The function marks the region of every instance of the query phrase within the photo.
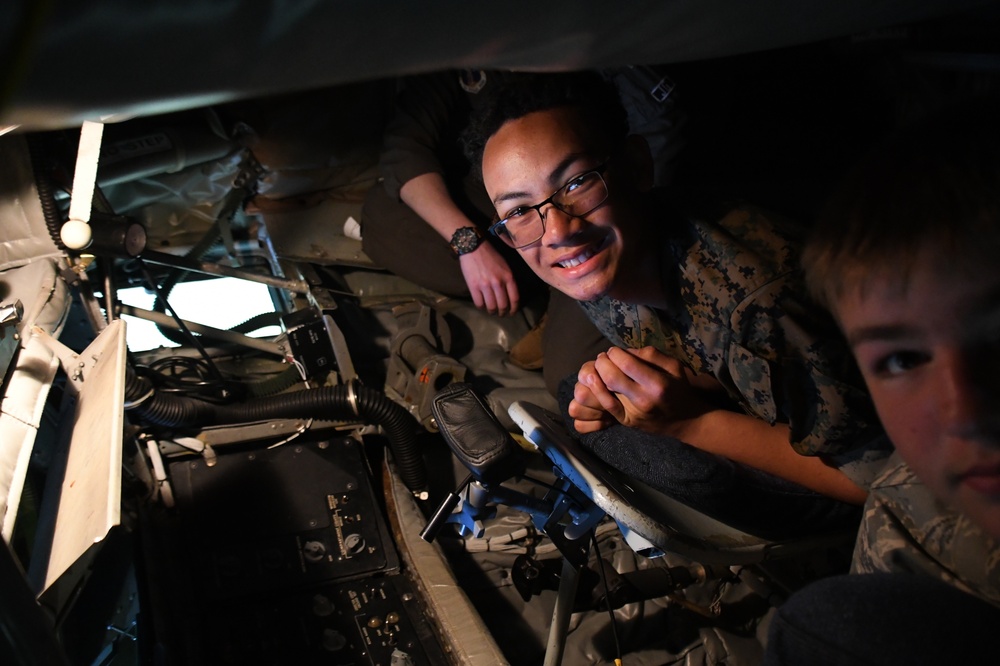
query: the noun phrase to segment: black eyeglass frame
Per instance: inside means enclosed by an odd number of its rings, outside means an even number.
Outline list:
[[[541,221],[541,232],[539,236],[528,242],[517,245],[513,245],[513,238],[505,228],[510,216],[495,222],[488,227],[489,232],[516,250],[531,245],[541,239],[545,233],[545,216],[540,209],[549,204],[569,216],[580,217],[588,214],[606,202],[609,196],[609,188],[603,175],[610,163],[610,158],[592,169],[583,172],[574,176],[543,201],[537,204],[517,207],[521,209],[531,209],[536,211]],[[573,213],[564,209],[554,199],[577,180],[592,173],[597,175],[604,187],[605,191],[604,197],[590,209],[577,213]],[[504,237],[512,241],[507,242]]]

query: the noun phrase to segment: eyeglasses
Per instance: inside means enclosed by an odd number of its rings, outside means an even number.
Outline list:
[[[513,248],[522,248],[532,244],[541,239],[545,231],[545,223],[541,209],[549,204],[566,214],[575,217],[580,217],[591,212],[608,199],[608,187],[602,175],[606,170],[608,165],[607,161],[594,169],[576,176],[539,204],[528,206],[520,206],[509,212],[507,216],[491,225],[489,231]]]

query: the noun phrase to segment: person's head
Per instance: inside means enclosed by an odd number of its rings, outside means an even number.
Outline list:
[[[573,75],[541,75],[518,77],[497,89],[466,135],[466,147],[473,164],[480,164],[484,184],[498,214],[494,232],[517,250],[536,274],[552,286],[578,300],[591,300],[606,294],[628,297],[637,267],[644,262],[640,258],[643,215],[639,192],[650,187],[652,174],[648,151],[643,140],[629,135],[626,116],[613,85],[595,75],[577,74]]]
[[[904,460],[939,499],[961,511],[994,536],[1000,539],[1000,132],[996,131],[997,104],[985,102],[946,113],[901,133],[856,169],[819,221],[803,253],[803,264],[812,292],[835,315],[855,355],[886,431]]]

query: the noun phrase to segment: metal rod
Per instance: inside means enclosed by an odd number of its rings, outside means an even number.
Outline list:
[[[260,283],[302,294],[308,293],[309,287],[306,281],[264,275],[243,269],[230,267],[220,264],[205,262],[181,256],[147,250],[142,253],[141,258],[148,263],[173,267],[202,274],[237,278]]]
[[[199,338],[193,335],[186,323],[170,305],[166,298],[166,294],[156,282],[144,261],[139,257],[137,261],[148,284],[154,291],[158,301],[162,303],[169,312],[177,327],[182,331],[205,361],[208,367],[209,373],[217,380],[223,380],[222,374],[216,366],[212,357],[208,354]]]
[[[113,279],[113,262],[105,257],[102,261],[101,267],[103,274],[105,307],[106,317],[109,322],[116,318],[115,309],[114,305],[117,301],[117,291]]]
[[[224,342],[242,345],[282,357],[284,356],[280,346],[273,342],[248,336],[232,331],[212,327],[185,320],[182,320],[190,331]],[[120,313],[180,330],[173,318],[168,315],[123,304],[119,307]]]
[[[107,327],[108,321],[103,313],[101,312],[100,305],[94,294],[93,286],[86,271],[79,272],[79,279],[76,283],[77,290],[86,315],[95,333],[100,333]]]
[[[579,573],[567,558],[563,558],[559,587],[550,627],[544,661],[544,666],[557,666],[561,665],[567,631],[577,591]]]

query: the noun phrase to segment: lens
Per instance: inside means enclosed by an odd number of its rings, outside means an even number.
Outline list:
[[[607,191],[604,181],[598,172],[592,171],[581,175],[569,182],[558,194],[554,199],[554,203],[562,210],[568,214],[576,216],[588,213],[601,204],[607,198]]]
[[[529,209],[515,217],[508,218],[504,226],[512,246],[516,248],[532,243],[543,235],[544,227],[540,213],[534,209]]]

